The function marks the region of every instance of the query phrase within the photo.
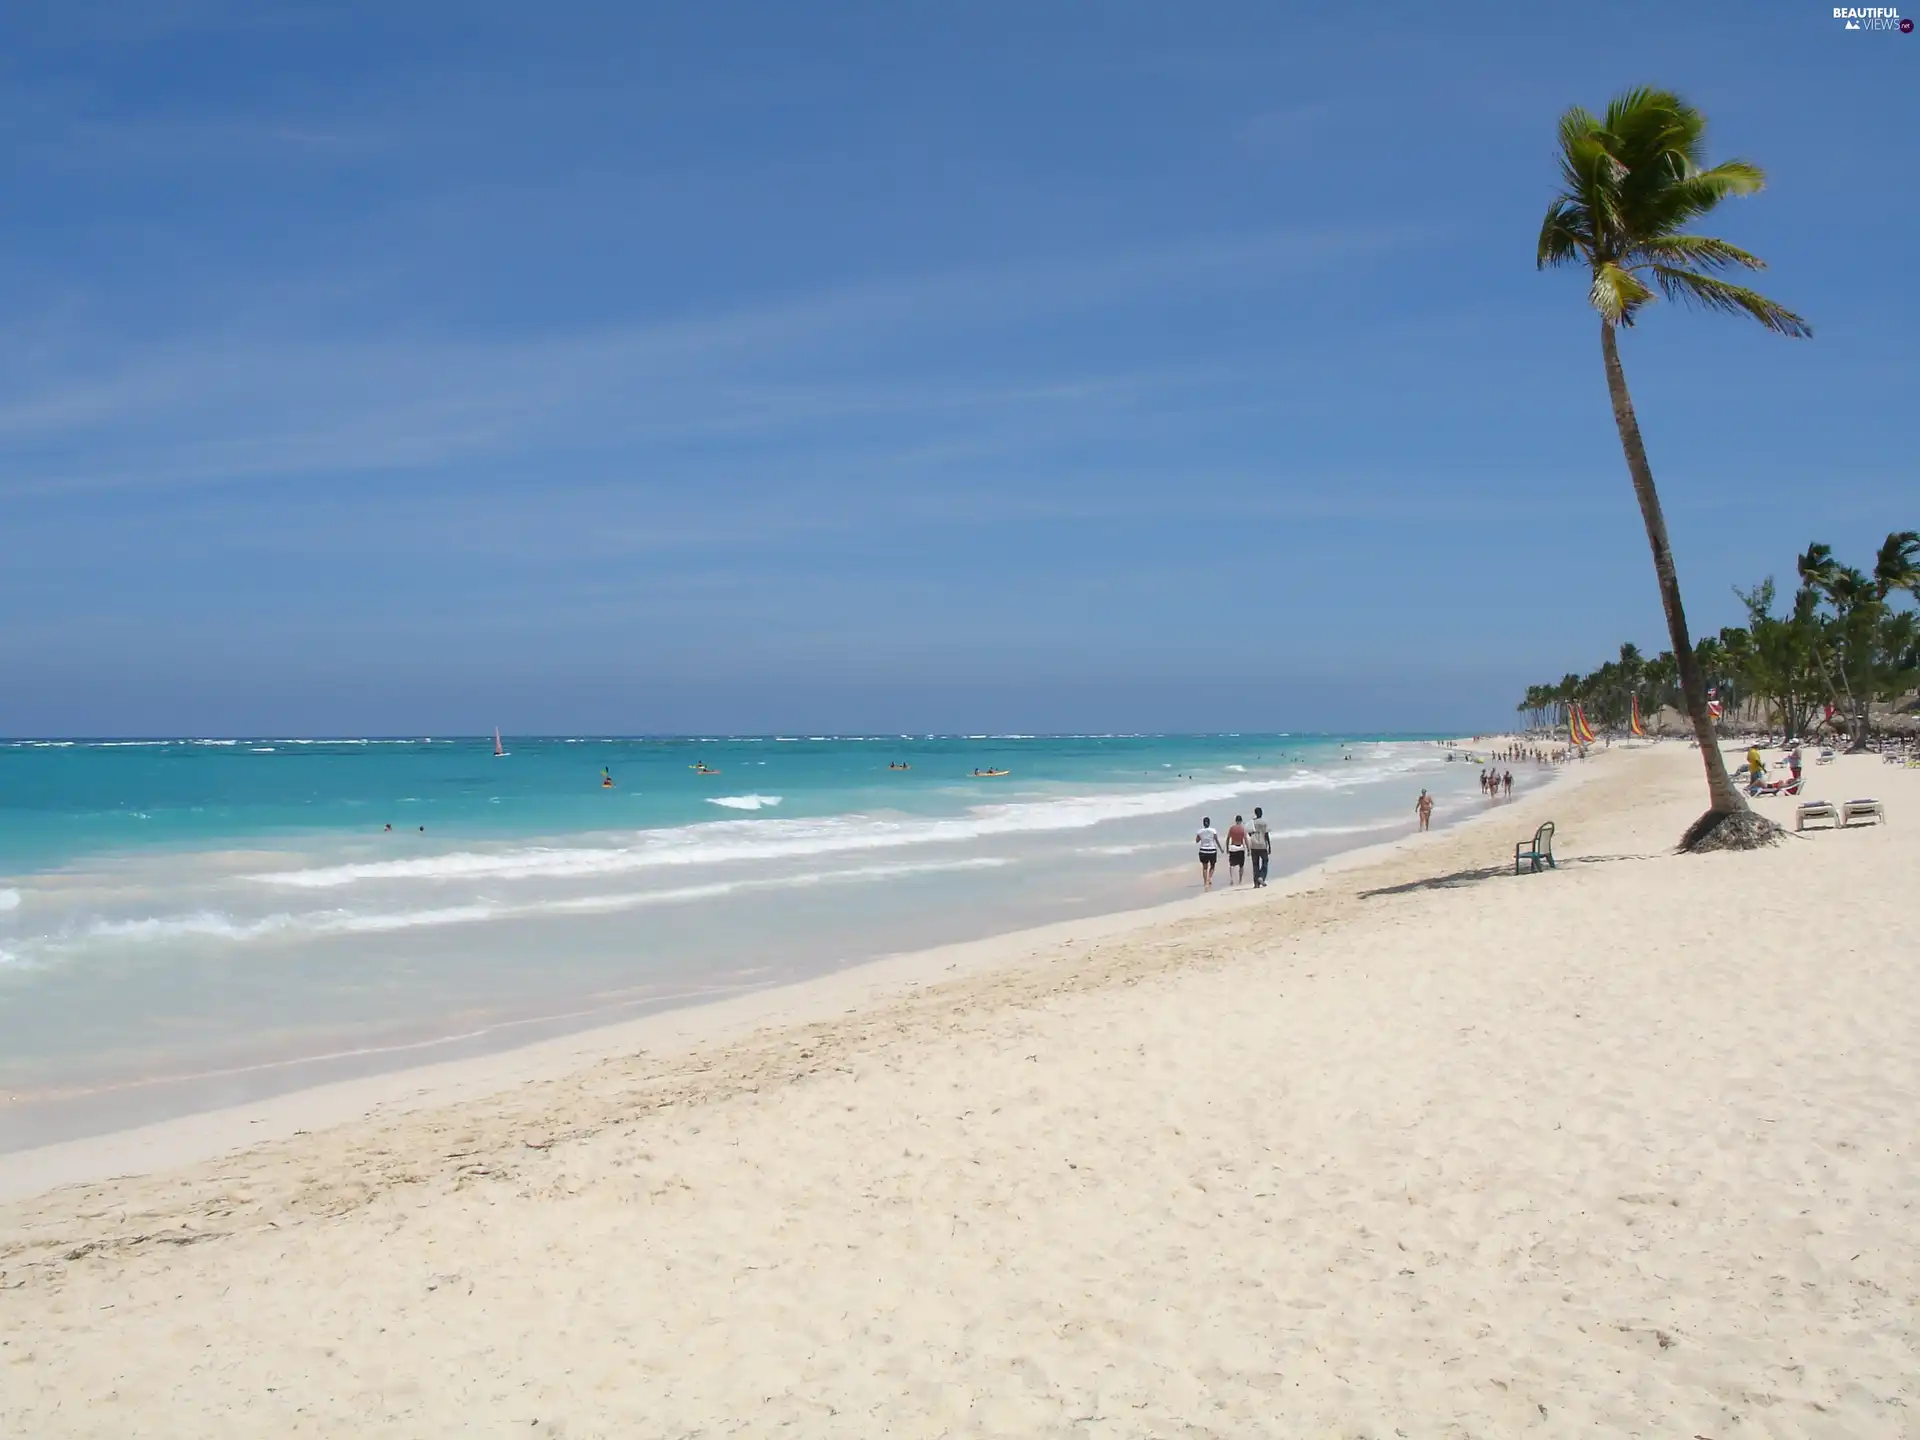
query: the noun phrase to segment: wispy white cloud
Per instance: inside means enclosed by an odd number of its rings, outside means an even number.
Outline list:
[[[129,342],[104,329],[50,343],[29,334],[15,351],[37,359],[0,369],[0,491],[14,495],[116,487],[171,488],[336,473],[421,469],[536,452],[763,438],[820,426],[1083,411],[1131,395],[1231,382],[1224,366],[1171,366],[1156,357],[1117,357],[1100,368],[1031,361],[1019,354],[1022,335],[1043,336],[1067,314],[1258,293],[1419,242],[1424,236],[1373,229],[1298,229],[1131,251],[1080,264],[1050,264],[853,283],[730,311],[610,325],[564,333],[462,339],[371,319],[350,339],[276,333],[256,321],[150,342]],[[985,345],[986,358],[952,359],[969,345]]]

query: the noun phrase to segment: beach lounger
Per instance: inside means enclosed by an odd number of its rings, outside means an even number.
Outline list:
[[[1832,803],[1825,801],[1810,801],[1802,803],[1797,807],[1795,828],[1796,832],[1803,830],[1809,822],[1823,820],[1837,827],[1841,822],[1839,812]]]
[[[1554,823],[1550,821],[1540,826],[1530,844],[1526,841],[1516,842],[1515,874],[1527,873],[1541,873],[1543,864],[1549,868],[1558,868],[1552,853],[1552,841],[1555,828]]]
[[[1841,807],[1840,825],[1850,825],[1856,820],[1872,819],[1878,823],[1885,823],[1884,807],[1879,801],[1870,799],[1844,801]]]
[[[1829,764],[1833,762],[1835,758],[1835,752],[1830,748],[1823,748],[1818,755],[1816,763],[1821,764]]]

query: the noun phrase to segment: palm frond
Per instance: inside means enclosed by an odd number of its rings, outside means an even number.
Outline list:
[[[1855,567],[1835,567],[1826,585],[1826,592],[1836,609],[1845,612],[1854,611],[1875,597],[1873,584],[1865,574]]]
[[[1705,116],[1671,91],[1642,86],[1625,91],[1610,101],[1601,124],[1615,142],[1622,160],[1636,169],[1670,156],[1678,157],[1681,163],[1696,166],[1705,133]]]
[[[1764,190],[1766,181],[1764,169],[1752,162],[1740,159],[1732,159],[1694,172],[1690,178],[1695,184],[1716,190],[1722,197],[1751,195]]]
[[[1585,207],[1573,197],[1563,194],[1552,202],[1543,221],[1538,242],[1537,267],[1543,268],[1577,261],[1591,250],[1591,228]]]
[[[1836,563],[1830,545],[1816,542],[1810,545],[1808,550],[1797,558],[1796,567],[1803,584],[1816,588],[1826,583],[1835,568]]]
[[[1678,178],[1650,199],[1649,212],[1641,218],[1649,233],[1672,230],[1712,211],[1726,199],[1756,194],[1765,188],[1765,173],[1759,166],[1740,160],[1731,160],[1704,170],[1693,171]]]
[[[1621,185],[1622,209],[1635,218],[1634,228],[1646,234],[1652,231],[1643,212],[1675,183],[1700,170],[1706,121],[1699,112],[1671,92],[1643,88],[1616,99],[1608,108],[1606,128],[1612,152],[1627,171]]]
[[[1653,292],[1631,272],[1608,261],[1595,267],[1589,301],[1608,323],[1615,326],[1631,324],[1634,312],[1653,298]]]
[[[1692,271],[1656,263],[1648,266],[1660,289],[1669,299],[1722,313],[1748,316],[1773,332],[1794,338],[1810,338],[1813,330],[1806,320],[1756,291]]]
[[[1563,114],[1558,125],[1558,143],[1563,152],[1576,141],[1593,135],[1600,127],[1594,116],[1583,107],[1577,105],[1568,108]]]
[[[1876,584],[1883,598],[1895,589],[1908,589],[1920,597],[1920,531],[1889,532],[1877,555],[1874,572]]]
[[[1629,258],[1700,270],[1724,270],[1740,267],[1755,270],[1767,268],[1763,260],[1723,240],[1711,237],[1688,235],[1657,235],[1639,239],[1630,247]]]
[[[1578,202],[1587,213],[1592,231],[1599,237],[1618,231],[1619,185],[1626,172],[1608,149],[1603,135],[1596,132],[1577,136],[1562,142],[1560,164],[1564,194]]]
[[[1584,213],[1586,233],[1599,237],[1616,229],[1617,191],[1624,172],[1610,151],[1607,135],[1591,114],[1576,105],[1562,115],[1558,129],[1558,161],[1563,187],[1562,198],[1574,202]]]

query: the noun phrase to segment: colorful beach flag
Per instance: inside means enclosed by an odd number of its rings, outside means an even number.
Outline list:
[[[1637,693],[1632,698],[1630,722],[1631,733],[1636,737],[1645,738],[1646,734],[1642,724]]]
[[[1722,703],[1717,697],[1717,690],[1710,690],[1708,697],[1708,706],[1710,717],[1716,720],[1722,716]]]

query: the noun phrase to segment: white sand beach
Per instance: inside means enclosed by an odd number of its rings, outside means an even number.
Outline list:
[[[1579,779],[1503,805],[1490,820],[1397,842],[1291,883],[884,964],[703,1018],[694,1012],[426,1082],[404,1107],[346,1091],[177,1129],[145,1150],[111,1138],[51,1157],[5,1157],[46,1181],[228,1148],[257,1119],[274,1139],[153,1173],[59,1187],[0,1206],[0,1434],[25,1436],[1426,1435],[1898,1436],[1920,1434],[1920,910],[1920,774],[1849,756],[1809,771],[1809,796],[1884,800],[1890,824],[1811,833],[1757,854],[1675,857],[1668,851],[1704,798],[1697,753],[1676,743],[1597,755]],[[1513,844],[1555,819],[1561,868],[1515,879]]]

